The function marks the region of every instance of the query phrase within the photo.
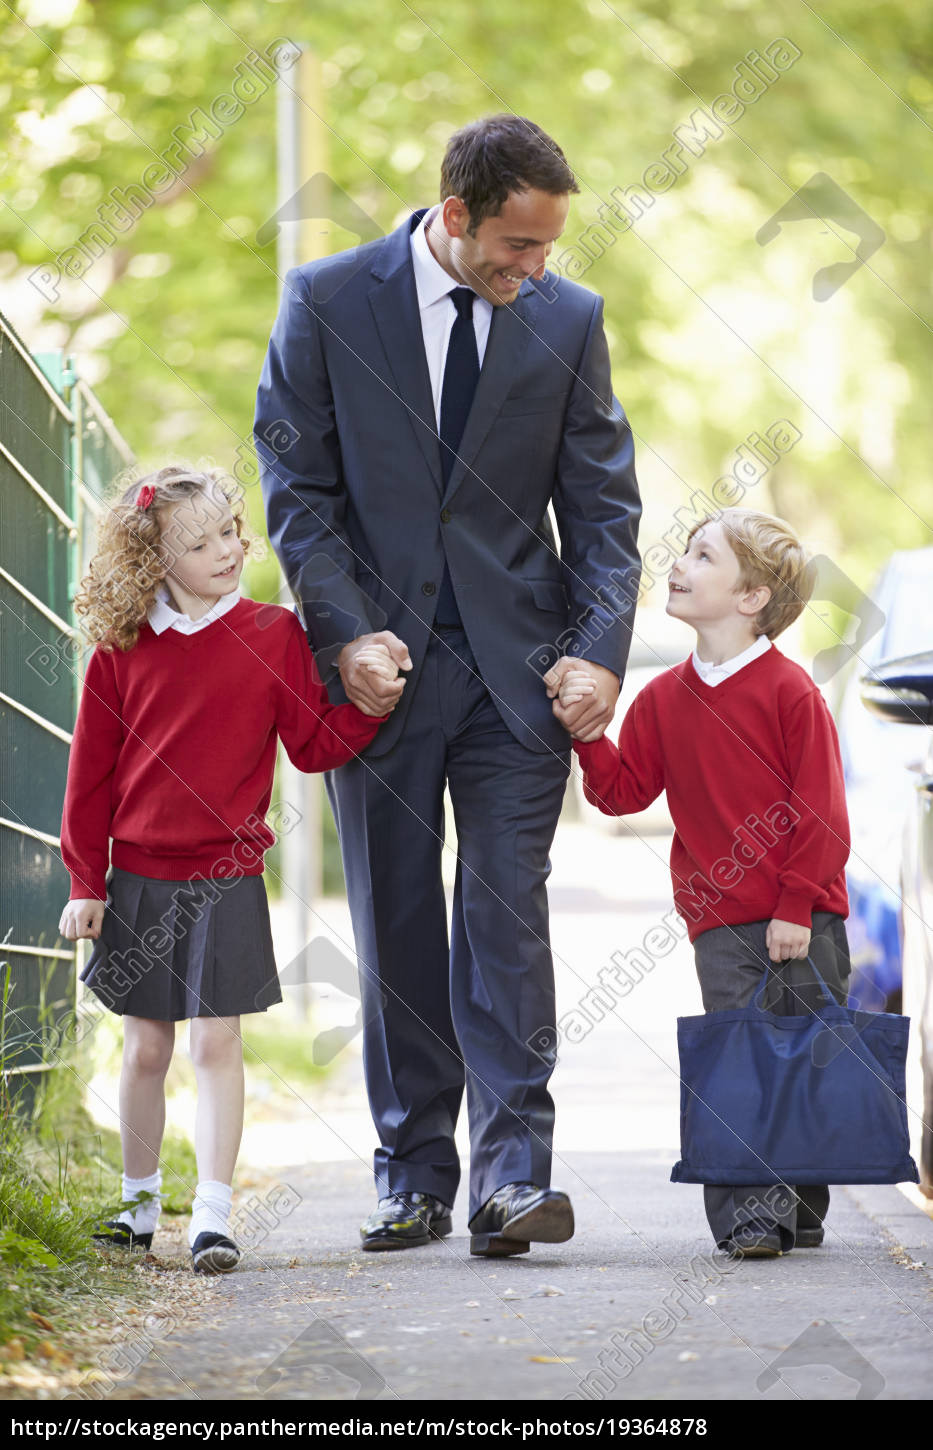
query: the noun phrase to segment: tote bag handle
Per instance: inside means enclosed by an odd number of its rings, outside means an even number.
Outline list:
[[[841,1020],[848,1020],[848,1009],[838,1003],[830,989],[820,973],[812,957],[808,954],[806,961],[811,968],[818,983],[826,999],[826,1005],[812,1014],[821,1018],[828,1017],[834,1018],[837,1014],[841,1014]],[[757,991],[753,1000],[753,1005],[759,1010],[764,1010],[761,1005],[761,999],[767,987],[769,975],[778,975],[775,969],[775,965],[769,959],[761,987]]]

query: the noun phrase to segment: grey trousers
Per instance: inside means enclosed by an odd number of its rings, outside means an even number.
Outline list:
[[[729,1010],[750,1006],[761,989],[760,1009],[780,1015],[804,1015],[821,1005],[822,992],[806,958],[771,964],[765,942],[768,920],[714,928],[699,935],[694,943],[695,960],[705,1012]],[[722,1247],[736,1231],[753,1219],[778,1228],[785,1253],[793,1247],[797,1228],[819,1228],[829,1207],[829,1190],[827,1186],[770,1184],[758,1186],[704,1185],[704,1202],[708,1221],[718,1246]],[[837,1002],[845,1005],[850,964],[848,944],[843,918],[833,913],[813,913],[810,955]]]

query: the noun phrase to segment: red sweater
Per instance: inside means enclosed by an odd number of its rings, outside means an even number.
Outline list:
[[[813,911],[849,914],[843,870],[850,850],[842,767],[834,724],[821,695],[807,673],[773,647],[714,688],[701,681],[690,659],[656,678],[636,697],[623,722],[618,748],[606,736],[590,744],[573,742],[584,773],[585,797],[607,815],[641,812],[665,789],[675,829],[670,856],[675,906],[687,924],[689,940],[714,927],[777,918],[810,928]]]
[[[62,855],[72,877],[71,897],[105,900],[109,837],[114,867],[162,880],[259,875],[263,869],[263,854],[276,838],[264,820],[271,798],[278,735],[297,768],[312,773],[341,766],[371,742],[383,718],[368,717],[351,704],[330,705],[299,619],[288,609],[242,600],[213,624],[189,636],[171,627],[158,635],[145,623],[135,646],[126,652],[96,649],[89,662],[69,760],[62,829]]]

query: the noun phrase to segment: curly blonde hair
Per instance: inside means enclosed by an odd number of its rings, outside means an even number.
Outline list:
[[[243,549],[247,551],[250,545],[245,526],[242,493],[235,481],[221,468],[174,463],[144,475],[121,474],[115,483],[115,493],[99,523],[97,552],[74,600],[84,637],[107,651],[132,649],[171,562],[160,549],[165,507],[219,489],[229,504]]]

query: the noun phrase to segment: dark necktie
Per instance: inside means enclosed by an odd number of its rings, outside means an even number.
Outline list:
[[[475,293],[467,287],[455,287],[449,294],[458,310],[449,339],[441,395],[440,428],[442,476],[445,487],[449,479],[471,407],[480,369],[472,312]],[[459,625],[460,618],[446,562],[440,589],[435,623],[445,625]]]

